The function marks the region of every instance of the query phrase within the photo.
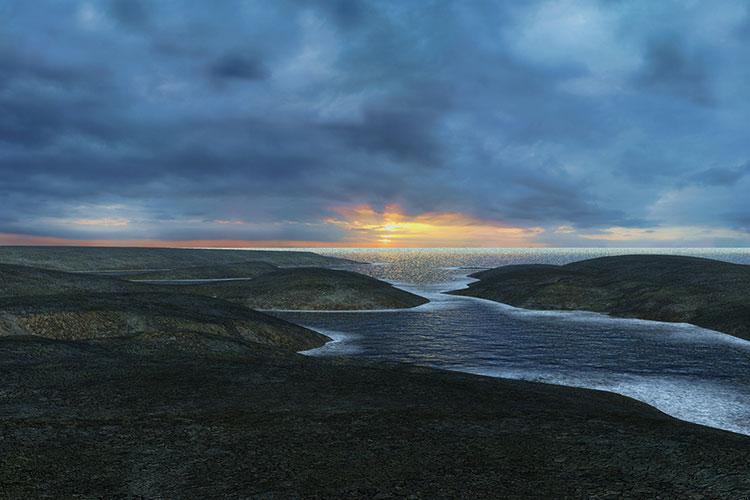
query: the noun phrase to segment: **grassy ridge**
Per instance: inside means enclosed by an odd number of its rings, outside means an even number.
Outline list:
[[[389,284],[373,278],[347,271],[318,268],[300,268],[296,269],[282,269],[260,275],[251,280],[210,283],[197,285],[179,285],[192,293],[207,295],[240,303],[252,308],[263,309],[351,310],[368,309],[409,308],[426,303],[427,299],[394,287]]]
[[[297,351],[321,346],[328,340],[325,336],[301,327],[233,303],[201,295],[192,295],[180,287],[163,287],[131,282],[111,277],[0,264],[0,335],[33,335],[53,339],[73,340],[122,337],[169,340],[174,344],[190,350],[211,338],[212,349],[218,349],[221,342],[227,349],[234,350],[240,344],[248,348],[250,344],[272,346]]]
[[[197,339],[208,336],[222,339],[230,345],[236,343],[273,346],[294,351],[309,349],[323,345],[329,339],[315,332],[271,316],[220,300],[184,294],[156,293],[90,293],[11,298],[0,299],[0,335],[33,335],[53,339],[70,340],[124,338],[157,339],[168,340],[177,345],[195,343]]]
[[[13,264],[70,271],[149,270],[167,270],[176,268],[196,266],[210,266],[251,261],[260,261],[279,266],[335,266],[349,264],[347,260],[324,256],[309,252],[285,251],[202,249],[136,248],[73,247],[28,247],[6,246],[0,248],[0,263]]]
[[[276,271],[278,267],[267,262],[261,261],[250,261],[229,264],[211,265],[184,267],[161,271],[152,271],[140,272],[136,274],[128,274],[128,279],[139,280],[175,280],[198,279],[246,278],[250,278],[271,272]]]
[[[672,322],[686,322],[750,340],[750,304],[747,299],[750,294],[750,266],[692,257],[657,255],[631,255],[591,259],[561,266],[545,265],[518,265],[502,267],[472,274],[481,281],[470,284],[468,288],[451,292],[455,294],[479,297],[530,309],[586,310],[621,316]]]
[[[317,309],[340,310],[402,308],[412,307],[428,302],[428,300],[371,277],[348,271],[306,267],[282,269],[264,262],[244,262],[235,264],[179,268],[166,272],[121,276],[109,276],[87,273],[74,273],[14,265],[0,264],[0,297],[15,297],[33,295],[58,295],[68,293],[136,293],[191,294],[223,299],[257,309]],[[199,284],[164,284],[129,280],[160,279],[238,278],[253,277],[253,279]]]
[[[384,282],[355,273],[318,268],[281,268],[262,261],[245,261],[236,263],[193,266],[163,271],[121,276],[62,271],[11,264],[0,264],[0,335],[31,335],[64,340],[138,338],[142,341],[171,342],[174,347],[196,351],[203,349],[232,351],[260,346],[270,346],[297,351],[321,346],[328,339],[324,336],[249,308],[337,309],[408,307],[424,303],[425,299],[395,288]],[[172,285],[135,282],[128,279],[189,279],[243,277],[255,276],[254,280],[192,285]]]

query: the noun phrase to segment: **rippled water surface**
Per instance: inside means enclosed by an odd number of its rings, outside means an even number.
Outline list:
[[[551,382],[566,385],[608,390],[639,399],[681,419],[743,433],[750,434],[750,343],[730,336],[688,325],[613,318],[586,312],[539,312],[524,310],[480,299],[447,295],[440,292],[463,287],[471,280],[465,276],[481,268],[518,263],[545,263],[560,264],[597,256],[631,253],[665,253],[698,256],[750,264],[750,252],[746,249],[576,249],[498,249],[362,250],[314,250],[321,253],[369,263],[355,266],[357,271],[383,279],[430,299],[431,303],[409,310],[377,312],[281,313],[277,315],[327,334],[336,340],[308,354],[324,356],[351,356],[404,362],[488,375]]]

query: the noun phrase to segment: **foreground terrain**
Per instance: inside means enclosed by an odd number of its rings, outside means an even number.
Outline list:
[[[282,305],[288,308],[377,305],[374,300],[402,301],[400,307],[425,300],[356,273],[315,268],[280,269],[273,260],[183,264],[182,257],[158,271],[119,264],[119,273],[75,273],[10,264],[0,265],[0,498],[64,497],[229,498],[347,497],[356,498],[536,497],[557,498],[742,498],[750,489],[750,438],[675,420],[646,405],[614,394],[519,381],[503,380],[400,365],[377,365],[342,359],[309,358],[294,352],[324,345],[325,336],[247,307],[248,303]],[[252,279],[195,285],[133,282],[135,272],[146,279],[243,278],[254,272]],[[110,264],[106,252],[98,257]]]
[[[396,497],[412,495],[423,498],[528,496],[533,497],[740,498],[750,490],[750,438],[677,421],[643,404],[612,394],[517,381],[507,381],[433,370],[309,358],[251,343],[188,353],[168,343],[119,339],[67,342],[30,337],[0,338],[0,368],[4,376],[0,393],[0,484],[6,497],[62,496],[229,497]]]
[[[452,293],[488,299],[530,309],[583,310],[606,313],[618,316],[673,322],[684,322],[730,334],[745,339],[750,339],[750,304],[747,299],[750,294],[750,266],[692,257],[657,255],[631,255],[591,259],[561,266],[547,265],[512,265],[480,272],[470,275],[480,280]]]

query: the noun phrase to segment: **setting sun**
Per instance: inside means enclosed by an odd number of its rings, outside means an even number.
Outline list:
[[[414,215],[406,215],[398,205],[387,205],[383,211],[378,211],[368,205],[358,205],[351,207],[339,207],[335,209],[337,217],[328,218],[326,222],[342,228],[350,234],[348,243],[354,246],[385,247],[413,247],[446,246],[466,247],[477,246],[535,246],[533,238],[544,231],[540,228],[514,227],[477,219],[463,214],[447,212],[431,212]]]

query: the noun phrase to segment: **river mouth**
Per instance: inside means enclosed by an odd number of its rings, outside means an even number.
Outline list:
[[[465,286],[472,279],[465,276],[473,271],[465,267],[487,265],[461,253],[452,256],[450,266],[422,250],[409,257],[411,264],[386,262],[368,273],[429,299],[429,303],[411,309],[373,312],[275,312],[278,316],[328,335],[335,341],[305,354],[319,356],[347,356],[379,361],[401,362],[490,376],[528,380],[610,391],[643,401],[679,419],[731,431],[750,435],[750,342],[691,325],[618,318],[590,312],[529,311],[481,299],[442,293]],[[433,273],[439,279],[409,280],[409,275],[430,275],[428,268],[440,265]],[[399,267],[409,270],[399,275]]]

